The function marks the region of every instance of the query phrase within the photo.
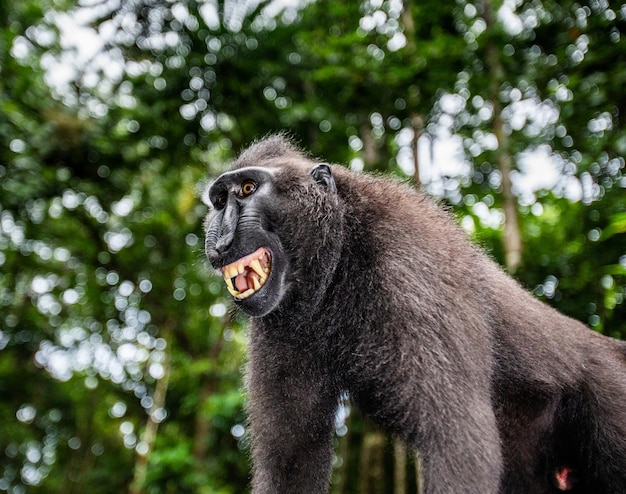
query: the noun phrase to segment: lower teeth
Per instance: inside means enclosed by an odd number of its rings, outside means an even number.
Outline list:
[[[241,300],[245,299],[252,295],[256,291],[252,288],[242,293],[234,294],[233,295],[236,299]]]

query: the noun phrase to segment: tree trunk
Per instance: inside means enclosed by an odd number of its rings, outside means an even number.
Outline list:
[[[334,490],[335,494],[344,494],[347,483],[349,451],[350,451],[350,436],[352,432],[352,428],[350,424],[351,420],[351,415],[348,415],[345,420],[345,424],[347,428],[347,431],[345,435],[339,438],[338,443],[338,455],[341,460],[341,463],[338,467],[335,473],[335,486]]]
[[[208,377],[204,376],[204,380],[201,384],[199,395],[198,406],[195,416],[195,424],[193,440],[193,454],[195,462],[197,468],[203,469],[207,454],[208,449],[207,440],[210,430],[210,418],[202,410],[204,405],[213,392],[212,382]]]
[[[369,124],[367,121],[363,121],[360,127],[360,132],[363,145],[363,154],[364,166],[365,170],[374,168],[378,163],[380,158],[378,149]]]
[[[200,386],[198,405],[195,414],[195,423],[192,449],[196,471],[201,475],[205,472],[207,459],[208,447],[207,440],[209,436],[211,425],[211,417],[204,413],[204,406],[215,390],[217,385],[217,377],[213,371],[207,373],[203,373],[199,376]],[[226,328],[226,322],[225,320],[217,339],[211,347],[209,353],[205,356],[210,362],[217,362],[223,347],[223,333]]]
[[[407,453],[405,445],[396,438],[394,441],[394,477],[393,494],[407,494],[407,489],[406,469],[407,465]]]
[[[423,494],[423,474],[422,461],[418,451],[416,452],[414,457],[415,459],[415,466],[416,482],[417,494]]]
[[[522,240],[518,221],[517,200],[512,190],[511,173],[513,166],[513,161],[511,155],[510,139],[505,127],[502,117],[502,107],[499,97],[500,87],[504,78],[504,71],[501,61],[498,46],[489,38],[486,45],[485,63],[490,81],[488,89],[488,97],[493,106],[493,112],[492,129],[498,141],[498,148],[496,152],[496,164],[502,176],[501,180],[504,215],[505,215],[504,238],[505,265],[510,273],[514,273],[520,266],[522,257]],[[494,26],[492,6],[490,0],[482,0],[483,15],[487,28],[485,36],[494,31]]]
[[[421,184],[419,171],[420,169],[419,163],[418,146],[419,139],[422,134],[424,127],[424,121],[417,109],[419,101],[419,92],[416,92],[413,98],[409,98],[410,121],[413,132],[412,145],[412,149],[414,170],[413,179],[415,186],[419,188]],[[417,52],[417,47],[415,41],[415,23],[411,11],[411,2],[408,0],[404,0],[403,5],[403,9],[400,17],[400,21],[406,38],[406,45],[404,51],[408,59],[414,59]]]
[[[359,494],[382,494],[384,485],[383,452],[385,437],[380,431],[370,431],[365,433],[363,438],[360,462],[359,483]]]
[[[413,182],[418,189],[421,185],[419,169],[420,171],[419,160],[419,156],[418,152],[419,148],[419,139],[422,133],[424,126],[423,120],[419,114],[415,113],[411,115],[410,121],[413,130],[412,147],[413,163],[414,167]]]
[[[169,380],[170,367],[169,346],[171,342],[169,337],[170,333],[169,329],[163,332],[162,336],[168,343],[163,364],[164,370],[164,374],[162,378],[157,380],[153,397],[153,403],[149,411],[145,428],[140,441],[144,444],[143,450],[136,449],[136,456],[133,480],[129,488],[129,494],[142,494],[146,478],[149,459],[153,451],[159,425],[162,420],[154,418],[155,412],[161,410],[165,407],[165,402]]]

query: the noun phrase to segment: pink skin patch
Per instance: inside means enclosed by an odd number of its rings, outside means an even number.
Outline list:
[[[564,466],[560,468],[555,472],[554,477],[556,484],[557,489],[563,491],[567,491],[572,490],[575,486],[575,472],[572,468]]]

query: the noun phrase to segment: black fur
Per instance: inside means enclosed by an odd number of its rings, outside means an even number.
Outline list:
[[[341,167],[322,165],[308,158],[283,137],[277,136],[255,143],[232,166],[244,176],[250,166],[268,169],[266,192],[239,202],[246,225],[237,225],[233,241],[217,251],[221,220],[218,212],[210,213],[207,223],[207,251],[214,266],[219,268],[257,249],[264,241],[280,245],[272,251],[272,275],[264,287],[249,299],[252,314],[263,314],[251,320],[247,382],[252,439],[253,493],[327,493],[331,468],[334,415],[340,395],[345,392],[380,425],[421,452],[425,493],[559,493],[556,474],[565,471],[575,493],[626,493],[626,348],[623,343],[598,334],[533,298],[467,240],[449,216],[424,196],[399,182],[351,172]]]

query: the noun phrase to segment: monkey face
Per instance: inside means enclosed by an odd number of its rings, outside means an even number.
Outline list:
[[[222,174],[212,183],[207,191],[208,201],[212,209],[206,220],[206,231],[205,252],[212,266],[221,272],[228,290],[237,305],[250,315],[262,316],[272,311],[281,301],[286,287],[287,259],[283,252],[282,244],[276,232],[276,226],[280,221],[280,212],[277,207],[276,192],[273,183],[275,173],[271,170],[258,167],[247,167]]]
[[[329,238],[328,234],[318,235],[323,226],[315,215],[307,213],[306,208],[317,210],[327,197],[336,195],[336,187],[328,165],[318,165],[312,168],[297,167],[287,170],[282,167],[247,166],[222,174],[209,187],[206,193],[207,204],[212,207],[205,224],[206,231],[205,252],[212,266],[221,272],[229,292],[237,305],[250,315],[259,317],[268,314],[278,307],[288,294],[309,298],[313,295],[302,292],[313,287],[319,292],[321,284],[312,278],[318,270],[310,263],[322,258],[327,246],[315,242]]]

